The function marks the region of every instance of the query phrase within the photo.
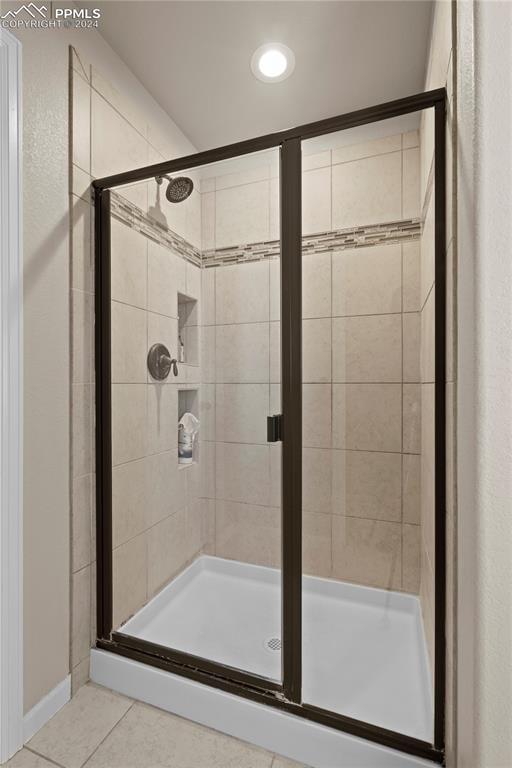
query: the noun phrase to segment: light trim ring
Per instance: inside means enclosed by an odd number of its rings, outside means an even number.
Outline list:
[[[251,69],[256,78],[264,82],[280,82],[288,78],[293,72],[295,65],[295,57],[293,51],[285,45],[280,43],[269,43],[259,47],[254,53],[251,59]]]

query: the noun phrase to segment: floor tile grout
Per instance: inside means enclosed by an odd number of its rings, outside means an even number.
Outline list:
[[[31,752],[49,763],[53,765],[58,766],[58,768],[67,768],[49,757],[48,756],[36,751],[32,746],[24,745],[24,749]]]
[[[252,747],[256,746],[245,741],[216,730],[182,717],[165,711],[157,707],[152,706],[128,697],[122,697],[126,699],[127,708],[121,716],[112,726],[100,741],[85,758],[75,763],[77,755],[75,754],[74,761],[71,755],[72,762],[79,768],[86,768],[92,764],[95,755],[114,732],[122,723],[124,719],[131,711],[135,705],[141,705],[149,710],[170,716],[170,718],[195,726],[202,732],[209,733],[215,733],[223,737],[228,741],[233,741],[238,742],[246,747]],[[31,746],[26,746],[27,751],[31,752],[45,762],[49,768],[69,768],[67,756],[63,762],[59,762],[52,757],[46,755]],[[265,766],[268,768],[276,768],[280,765],[281,756],[268,750],[263,750],[266,754]],[[102,689],[102,686],[93,685],[92,687]],[[290,763],[300,768],[304,768],[298,764]],[[62,756],[59,756],[62,761]]]
[[[122,716],[114,725],[81,765],[81,768],[84,768],[98,750],[109,737],[135,705],[135,700],[131,700],[130,706]]]

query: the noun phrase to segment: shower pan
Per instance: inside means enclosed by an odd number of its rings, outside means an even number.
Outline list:
[[[97,641],[90,672],[95,681],[320,768],[347,765],[417,766],[443,761],[445,664],[445,91],[440,89],[247,141],[95,180],[96,260]],[[191,463],[178,463],[178,421],[191,412],[200,424]],[[158,193],[164,179],[169,184],[164,201]]]

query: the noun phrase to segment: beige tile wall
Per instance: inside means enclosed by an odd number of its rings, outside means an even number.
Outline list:
[[[200,269],[189,264],[117,221],[112,222],[112,293],[113,449],[114,623],[122,622],[204,546],[212,530],[206,517],[209,507],[200,503],[199,468],[178,469],[177,456],[178,386],[199,386],[199,366],[181,366],[177,383],[158,385],[149,381],[145,361],[148,345],[161,340],[175,353],[177,337],[177,292],[190,295],[200,303]],[[171,157],[176,152],[155,125],[149,125],[128,98],[118,92],[71,48],[70,87],[71,91],[70,182],[72,274],[72,623],[71,660],[73,691],[89,677],[89,646],[95,642],[95,558],[94,375],[93,344],[94,322],[94,277],[92,239],[91,179]],[[156,217],[165,216],[170,228],[199,248],[201,203],[198,183],[190,198],[180,206],[169,205],[153,181],[122,190],[122,194]]]
[[[87,67],[82,67],[77,55],[72,51],[70,79],[71,83],[71,223],[71,264],[72,392],[71,463],[72,485],[72,558],[71,635],[70,663],[74,691],[89,678],[89,650],[93,633],[93,570],[96,557],[94,535],[94,505],[95,483],[93,442],[94,410],[93,316],[94,308],[94,278],[92,246],[92,217],[90,201],[91,161],[91,90],[89,81],[86,77]]]
[[[420,386],[420,272],[419,241],[303,256],[304,526],[304,572],[415,592],[419,590],[419,508],[421,429]],[[280,448],[266,444],[266,415],[279,411],[279,264],[277,260],[203,269],[203,357],[202,448],[207,443],[212,480],[207,489],[216,508],[215,551],[218,556],[275,566],[280,564]],[[419,217],[419,134],[415,132],[305,157],[303,180],[303,230],[309,234],[340,227]],[[272,237],[270,220],[278,218],[270,188],[277,180],[273,163],[246,174],[210,179],[203,195],[203,248],[223,247]],[[230,197],[244,202],[235,214]]]
[[[146,368],[146,353],[153,343],[162,342],[175,356],[177,348],[177,292],[196,301],[194,310],[199,318],[201,307],[199,268],[118,221],[112,220],[111,244],[113,258],[112,281],[112,341],[113,546],[113,626],[118,626],[137,610],[200,552],[208,548],[208,538],[211,526],[206,518],[209,508],[200,501],[196,466],[179,466],[177,456],[177,426],[179,415],[179,391],[186,387],[199,389],[199,366],[179,365],[180,376],[186,384],[177,383],[172,375],[163,383],[153,381]]]
[[[435,374],[434,367],[435,352],[434,331],[435,285],[434,274],[434,231],[433,226],[435,191],[432,185],[423,189],[425,212],[425,225],[422,233],[421,248],[420,293],[421,308],[420,316],[421,352],[420,368],[421,382],[421,405],[423,425],[421,451],[421,535],[420,540],[421,566],[420,592],[423,618],[432,671],[434,666],[434,615],[435,605],[434,596],[435,530],[434,523],[435,513],[434,490],[435,475],[434,468],[434,440],[433,427],[429,425],[433,421],[435,404],[434,391]],[[422,136],[433,128],[426,120],[422,126]],[[421,177],[427,177],[425,170]],[[425,136],[425,143],[429,143]]]

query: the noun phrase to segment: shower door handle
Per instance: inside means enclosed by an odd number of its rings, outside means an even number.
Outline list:
[[[267,442],[276,442],[282,440],[282,417],[281,413],[276,415],[268,416],[267,419]]]

